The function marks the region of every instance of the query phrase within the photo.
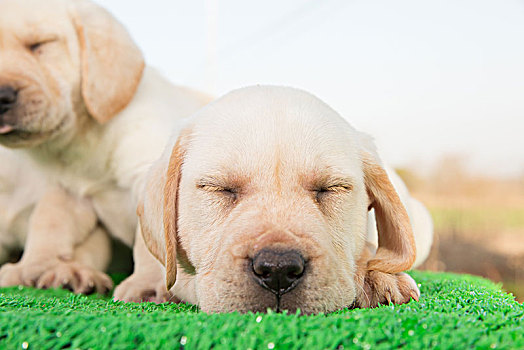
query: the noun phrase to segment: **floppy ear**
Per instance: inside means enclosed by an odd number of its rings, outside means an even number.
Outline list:
[[[178,219],[178,202],[179,186],[181,178],[181,170],[185,155],[185,148],[183,144],[184,134],[182,134],[176,142],[170,158],[166,176],[166,180],[164,190],[163,213],[163,219],[166,253],[166,283],[168,290],[173,286],[176,280],[177,267],[176,254],[177,229]]]
[[[414,238],[409,218],[407,212],[402,203],[385,170],[379,163],[378,157],[364,151],[362,157],[364,176],[366,187],[370,201],[370,206],[374,208],[378,233],[378,248],[375,257],[370,260],[367,266],[368,270],[376,270],[387,273],[398,273],[409,269],[413,265],[416,255]]]
[[[83,0],[73,1],[73,22],[76,28],[81,54],[81,93],[87,109],[91,116],[99,122],[103,123],[108,121],[125,107],[131,100],[135,93],[141,78],[144,67],[144,61],[141,51],[135,44],[126,30],[108,11],[90,2]]]
[[[177,267],[177,235],[178,207],[178,190],[181,177],[181,168],[184,160],[188,131],[182,131],[170,153],[165,155],[151,167],[143,196],[138,206],[137,213],[139,217],[143,238],[150,252],[166,267],[166,286],[169,291],[176,281]]]
[[[164,189],[166,178],[166,172],[161,161],[157,161],[151,168],[148,174],[147,181],[143,194],[138,203],[137,212],[142,236],[149,251],[165,266],[166,258],[166,248],[163,221],[163,215]]]

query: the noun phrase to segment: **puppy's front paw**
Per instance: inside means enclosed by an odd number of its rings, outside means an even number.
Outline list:
[[[176,302],[171,293],[167,291],[165,281],[162,279],[155,278],[146,274],[134,273],[115,288],[113,298],[115,301],[134,302],[147,302],[162,303],[171,301]]]
[[[59,287],[73,291],[74,293],[89,294],[96,292],[100,294],[105,294],[111,290],[113,286],[111,278],[104,273],[75,262],[60,262],[48,270],[47,270],[41,275],[36,284],[36,287],[44,289],[51,288],[57,288]]]
[[[357,287],[357,297],[355,301],[355,306],[360,308],[375,307],[379,305],[396,304],[403,304],[408,302],[412,299],[418,301],[420,296],[420,292],[416,283],[411,277],[405,273],[392,274],[375,271],[368,271],[361,285],[362,289]]]
[[[16,285],[32,286],[43,289],[50,288],[62,288],[70,290],[76,293],[89,294],[95,292],[103,294],[108,292],[113,286],[112,280],[104,273],[75,262],[74,261],[66,262],[58,260],[50,260],[39,262],[20,262],[13,264],[5,264],[0,270],[0,287]]]

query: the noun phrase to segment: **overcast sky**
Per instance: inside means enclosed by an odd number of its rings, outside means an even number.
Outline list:
[[[524,1],[489,0],[375,0],[263,0],[176,0],[98,0],[126,25],[145,54],[147,62],[161,70],[175,83],[188,85],[218,96],[238,87],[255,84],[277,84],[298,87],[314,93],[333,107],[357,128],[374,136],[384,159],[395,166],[418,165],[423,170],[429,168],[444,154],[463,154],[473,171],[494,175],[524,175]]]

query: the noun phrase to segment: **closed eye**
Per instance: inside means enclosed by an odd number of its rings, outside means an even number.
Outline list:
[[[350,185],[331,185],[333,186],[324,187],[319,189],[318,191],[321,192],[333,192],[338,193],[342,192],[351,191],[352,190],[352,186]]]
[[[40,48],[45,45],[51,43],[58,41],[58,38],[56,37],[50,37],[52,38],[43,39],[34,41],[27,45],[28,48],[31,52],[36,53],[37,53]]]
[[[226,196],[234,201],[237,199],[238,195],[238,191],[237,189],[221,186],[210,184],[197,184],[197,188],[209,193],[214,193]]]
[[[353,188],[351,185],[347,184],[336,184],[338,185],[323,186],[315,189],[312,191],[316,194],[315,198],[317,202],[320,202],[324,200],[330,196],[334,196],[334,195],[346,193],[350,192]]]

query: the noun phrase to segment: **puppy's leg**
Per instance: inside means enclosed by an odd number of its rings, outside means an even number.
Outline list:
[[[97,226],[84,242],[75,247],[74,256],[74,260],[86,266],[99,271],[105,271],[111,261],[111,242],[110,237],[106,230],[100,226]]]
[[[403,304],[408,302],[412,299],[419,301],[420,292],[416,283],[411,277],[405,273],[392,274],[368,269],[367,262],[374,256],[372,247],[366,247],[357,264],[357,271],[355,275],[355,280],[357,291],[357,295],[354,304],[355,307],[363,308],[374,307],[381,305],[396,304]]]
[[[101,271],[105,270],[109,264],[111,256],[111,243],[107,233],[102,227],[96,227],[91,234],[87,237],[85,241],[75,247],[73,259],[69,261],[59,263],[54,267],[44,272],[38,280],[36,287],[45,289],[48,288],[65,287],[77,293],[88,294],[95,292],[102,294],[109,292],[113,286],[111,278]]]
[[[82,250],[83,244],[92,247],[94,241],[102,244],[99,231],[95,230],[97,222],[96,214],[88,201],[72,197],[66,191],[57,187],[47,191],[37,204],[30,218],[28,234],[22,258],[17,264],[5,264],[0,270],[0,286],[18,285],[37,286],[42,288],[64,286],[72,289],[76,292],[80,292],[85,289],[85,285],[107,285],[107,281],[101,282],[109,277],[100,272],[75,260],[75,246]],[[92,271],[89,278],[82,280],[81,276],[86,276],[85,272],[80,274],[80,269],[91,269]],[[106,248],[99,247],[102,251]]]
[[[115,288],[114,295],[114,300],[129,302],[137,302],[148,301],[158,303],[172,301],[172,296],[166,287],[165,276],[165,269],[161,264],[149,251],[146,246],[141,233],[140,227],[138,224],[133,251],[134,263],[134,273]]]

